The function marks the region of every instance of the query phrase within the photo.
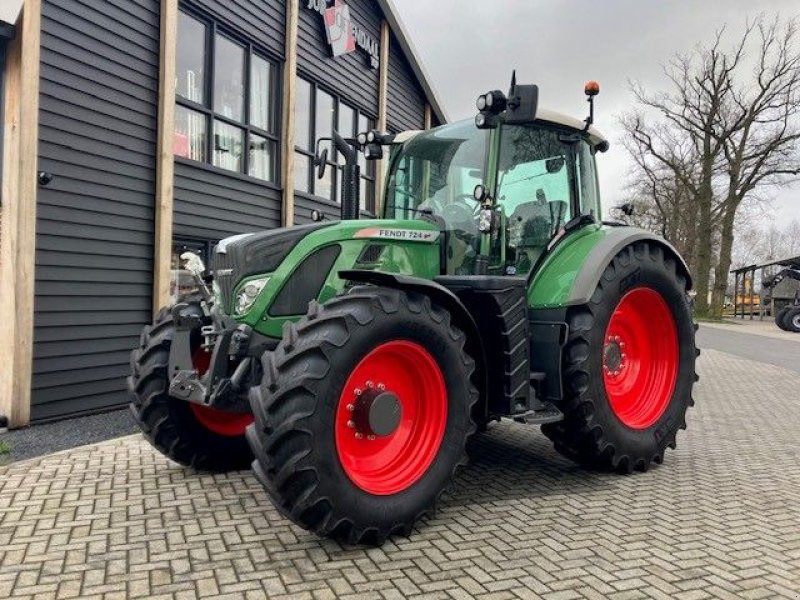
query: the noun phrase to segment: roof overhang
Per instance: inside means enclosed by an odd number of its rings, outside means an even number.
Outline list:
[[[409,34],[399,17],[396,9],[393,0],[377,0],[378,4],[383,12],[389,25],[402,49],[424,91],[433,113],[442,124],[449,122],[449,119],[442,103],[433,85],[430,77],[421,60],[417,51],[412,42]]]
[[[23,4],[23,0],[3,0],[0,3],[0,24],[7,24],[13,26],[16,24],[22,9]]]
[[[22,9],[23,4],[23,0],[0,0],[0,40],[5,39],[12,39],[15,37],[16,25]]]
[[[737,274],[761,269],[772,266],[780,266],[800,269],[800,256],[792,257],[759,264],[750,265],[731,270],[730,273]]]

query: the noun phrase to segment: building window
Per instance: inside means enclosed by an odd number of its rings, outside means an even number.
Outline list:
[[[278,106],[277,82],[278,70],[274,62],[251,44],[227,35],[216,23],[181,10],[178,19],[178,39],[176,57],[176,102],[174,144],[174,155],[272,182],[277,182]]]
[[[357,133],[374,129],[374,120],[307,80],[298,77],[296,91],[294,183],[296,191],[314,195],[335,202],[339,202],[342,157],[337,154],[330,142],[320,143],[320,151],[327,147],[329,165],[323,178],[318,180],[313,163],[317,138],[330,137],[335,128],[344,138],[355,138]],[[366,161],[360,153],[361,175],[361,209],[369,211],[375,210],[375,161]]]

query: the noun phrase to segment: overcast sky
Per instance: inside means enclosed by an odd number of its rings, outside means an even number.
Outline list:
[[[585,80],[596,79],[601,83],[601,93],[596,102],[596,125],[611,141],[611,150],[598,160],[605,207],[618,203],[629,163],[618,141],[620,134],[614,116],[633,106],[627,79],[637,80],[653,89],[665,89],[661,67],[675,51],[688,51],[711,36],[726,23],[732,34],[742,31],[747,19],[761,12],[800,17],[800,1],[796,0],[400,0],[394,1],[451,120],[474,117],[476,95],[490,89],[507,90],[512,68],[517,68],[519,82],[540,85],[540,105],[584,119],[587,109],[582,90]],[[774,204],[777,224],[800,216],[800,184],[779,192]]]

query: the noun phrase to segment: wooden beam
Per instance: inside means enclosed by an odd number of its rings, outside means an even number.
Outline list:
[[[171,262],[173,238],[174,182],[174,161],[173,150],[175,103],[176,60],[178,4],[175,0],[161,0],[160,35],[160,56],[156,169],[156,185],[154,227],[153,310],[154,314],[170,301]]]
[[[377,128],[380,132],[388,131],[388,90],[389,68],[390,34],[391,30],[388,21],[383,20],[381,26],[380,55],[380,64],[378,97],[379,98]],[[376,202],[375,211],[377,215],[381,214],[384,187],[386,160],[380,160],[376,164],[375,192]]]
[[[2,211],[0,238],[0,336],[14,348],[6,353],[0,373],[0,414],[8,417],[10,427],[22,427],[30,422],[34,303],[36,205],[37,193],[39,85],[41,22],[41,0],[25,0],[16,38],[9,44],[5,74],[3,170]]]
[[[424,129],[431,129],[432,125],[432,114],[431,105],[428,103],[426,103],[424,109]]]
[[[285,56],[283,78],[282,137],[281,162],[281,178],[283,189],[282,224],[285,228],[294,225],[294,217],[295,205],[294,201],[295,113],[297,69],[297,50],[299,7],[299,0],[288,0],[287,4]]]

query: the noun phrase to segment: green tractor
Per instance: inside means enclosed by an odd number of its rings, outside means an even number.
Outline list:
[[[666,449],[673,446],[692,400],[696,354],[688,269],[674,248],[658,236],[617,222],[602,222],[595,156],[609,145],[592,124],[597,83],[586,84],[590,110],[585,122],[538,108],[538,87],[513,83],[508,95],[496,90],[479,97],[477,119],[424,131],[389,135],[374,131],[346,140],[335,133],[330,141],[342,161],[342,220],[315,219],[311,224],[232,237],[217,244],[210,277],[196,276],[199,292],[162,311],[144,332],[131,360],[132,410],[146,438],[160,451],[182,465],[215,472],[252,468],[276,507],[293,522],[316,533],[355,543],[381,543],[393,533],[408,534],[421,516],[430,513],[466,458],[467,439],[500,418],[541,427],[560,453],[589,468],[628,474],[662,462]],[[389,150],[389,163],[380,219],[359,220],[359,151],[374,160]],[[328,160],[324,149],[318,159],[321,171]]]

